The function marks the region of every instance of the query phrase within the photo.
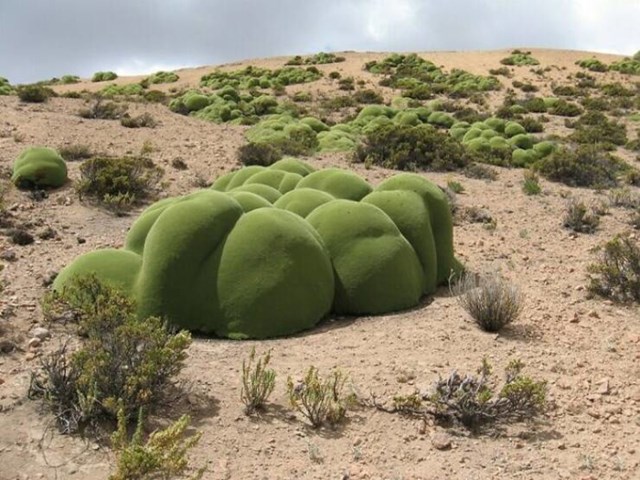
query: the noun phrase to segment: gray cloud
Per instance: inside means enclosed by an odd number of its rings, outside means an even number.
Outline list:
[[[635,0],[385,0],[46,0],[1,0],[0,5],[0,73],[14,83],[35,81],[65,74],[89,76],[96,70],[114,69],[131,73],[190,65],[213,64],[242,59],[277,55],[310,53],[325,50],[409,51],[414,50],[468,50],[528,46],[597,50],[629,54],[640,48],[640,2]]]

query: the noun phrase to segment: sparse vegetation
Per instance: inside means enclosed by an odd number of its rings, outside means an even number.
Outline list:
[[[524,307],[524,300],[523,296],[518,288],[504,279],[497,273],[481,276],[465,273],[458,280],[451,288],[461,306],[473,319],[477,325],[487,332],[497,332],[518,318]]]
[[[132,117],[127,114],[123,115],[120,121],[121,125],[127,128],[154,128],[157,124],[156,120],[148,113],[144,113],[134,117]]]
[[[591,233],[595,232],[599,225],[600,219],[596,213],[592,211],[590,213],[584,202],[572,199],[568,202],[563,220],[563,226],[566,228],[578,233]]]
[[[79,116],[86,119],[93,119],[114,120],[122,118],[128,108],[127,105],[110,101],[106,101],[102,96],[96,96],[91,102],[91,107],[81,109],[78,113]]]
[[[307,418],[313,428],[318,428],[325,424],[335,426],[345,418],[350,399],[344,395],[343,390],[347,378],[342,372],[335,370],[325,379],[320,377],[316,368],[311,366],[301,382],[295,384],[290,376],[287,381],[287,390],[290,403],[293,408]]]
[[[245,406],[245,414],[251,414],[257,410],[263,409],[268,398],[275,388],[275,382],[276,374],[275,370],[269,368],[269,364],[271,356],[270,350],[256,361],[256,355],[255,348],[253,348],[247,361],[243,361],[242,370],[242,380],[241,399]]]
[[[179,76],[175,72],[159,71],[144,79],[142,84],[143,86],[151,84],[156,84],[173,83],[179,80]]]
[[[523,173],[523,181],[522,186],[523,190],[526,195],[537,195],[541,193],[541,188],[539,183],[539,179],[538,175],[534,172],[530,170],[525,170]]]
[[[289,60],[285,65],[292,66],[309,65],[326,64],[344,62],[346,57],[339,56],[333,53],[320,52],[311,56],[304,58],[300,56],[296,56]]]
[[[589,265],[590,281],[588,288],[592,293],[620,301],[631,301],[640,302],[640,244],[629,234],[621,234],[606,243],[600,251],[600,258],[596,263]]]
[[[58,152],[62,158],[66,161],[75,161],[87,159],[92,157],[93,153],[88,145],[84,144],[69,144],[71,145],[66,145],[59,148]]]
[[[250,142],[238,148],[237,154],[237,158],[240,163],[246,166],[253,165],[257,165],[268,166],[274,163],[282,157],[281,151],[276,147],[268,143],[260,143]]]

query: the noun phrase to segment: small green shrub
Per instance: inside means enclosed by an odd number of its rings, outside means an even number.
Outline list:
[[[73,84],[81,82],[79,76],[73,75],[63,75],[58,83],[63,84]]]
[[[118,422],[116,431],[111,435],[111,444],[117,456],[115,473],[109,476],[109,480],[140,480],[184,478],[189,467],[188,451],[197,445],[201,437],[201,431],[185,439],[190,423],[190,416],[184,415],[164,429],[153,431],[147,439],[143,441],[144,431],[144,413],[142,408],[139,413],[135,431],[130,440],[127,431],[128,419],[123,410],[119,411],[117,417]],[[204,467],[188,479],[193,480],[201,479],[205,471]]]
[[[598,215],[593,212],[589,212],[586,206],[583,202],[572,199],[568,203],[565,212],[563,223],[564,227],[578,233],[594,233],[599,225],[600,219]]]
[[[588,271],[591,275],[588,288],[592,293],[620,301],[631,301],[640,302],[640,245],[628,234],[623,234],[615,237],[606,243],[601,251],[600,260],[588,267]]]
[[[87,160],[80,165],[81,178],[76,186],[80,198],[88,197],[101,204],[126,206],[153,197],[156,188],[163,174],[163,170],[156,166],[149,158],[131,157],[114,158],[98,157]]]
[[[271,351],[266,353],[254,363],[256,354],[254,346],[251,352],[248,361],[243,361],[242,370],[242,380],[241,399],[245,406],[245,413],[249,415],[256,411],[264,408],[266,401],[275,388],[275,382],[276,374],[275,370],[268,368],[271,356]]]
[[[462,173],[468,178],[479,179],[490,181],[496,180],[498,176],[497,172],[492,168],[486,165],[480,163],[472,162],[464,168]]]
[[[138,116],[132,117],[126,114],[122,117],[120,121],[121,125],[127,128],[144,128],[142,127],[150,128],[154,128],[157,124],[154,118],[148,113],[145,113]]]
[[[459,305],[471,316],[478,326],[488,332],[498,332],[505,326],[517,319],[524,307],[524,298],[518,288],[504,280],[500,275],[494,274],[480,277],[472,274],[464,273],[452,287],[452,292],[456,295]]]
[[[298,55],[287,61],[285,65],[292,66],[309,65],[326,64],[343,62],[346,60],[345,57],[339,56],[333,53],[320,52],[320,53],[304,58]]]
[[[112,84],[105,87],[100,91],[100,95],[109,98],[119,96],[139,96],[144,95],[145,91],[144,87],[140,84],[134,83],[129,84],[120,85]]]
[[[539,183],[539,179],[538,175],[534,172],[530,170],[525,170],[523,173],[523,181],[522,186],[523,190],[526,195],[537,195],[541,193],[541,188]]]
[[[609,205],[616,207],[620,207],[630,209],[640,209],[640,195],[636,191],[632,191],[629,187],[619,188],[613,189],[608,193]]]
[[[459,194],[465,191],[464,186],[460,183],[456,181],[448,181],[447,184],[447,188],[449,189],[456,194]]]
[[[94,73],[94,74],[91,81],[94,82],[110,81],[114,80],[119,77],[118,76],[115,72],[109,71],[101,71]]]
[[[290,376],[287,381],[287,390],[290,404],[293,409],[301,413],[311,424],[313,428],[318,428],[326,423],[333,427],[345,419],[350,399],[344,396],[343,392],[346,376],[338,370],[333,371],[328,378],[322,379],[318,374],[317,368],[311,366],[301,383],[295,384]]]
[[[30,85],[22,85],[17,87],[16,92],[20,100],[24,102],[31,103],[42,103],[47,101],[51,97],[56,96],[55,92],[51,89],[45,86],[40,85],[36,84]]]

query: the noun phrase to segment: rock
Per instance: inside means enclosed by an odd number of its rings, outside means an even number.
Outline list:
[[[31,335],[36,338],[37,338],[42,341],[46,339],[51,337],[50,331],[46,328],[42,327],[36,327],[31,331]]]
[[[450,436],[445,433],[438,432],[432,435],[431,438],[431,443],[435,449],[443,451],[451,449],[452,445]]]
[[[587,315],[592,318],[600,318],[600,317],[597,311],[593,310],[590,310]]]
[[[42,285],[46,287],[50,286],[58,275],[58,272],[54,271],[49,271],[44,277],[42,281]]]
[[[15,261],[17,260],[17,256],[14,250],[7,249],[1,252],[0,253],[0,258],[1,260],[10,261]]]
[[[571,320],[570,319],[570,323],[579,323],[580,319],[578,314],[579,313],[575,312]]]
[[[35,337],[29,340],[28,345],[29,348],[34,349],[40,347],[40,346],[42,342],[39,338]]]
[[[598,382],[598,386],[597,393],[601,394],[602,395],[608,395],[610,392],[609,379],[606,378]]]
[[[76,239],[78,244],[82,244],[86,243],[86,239],[80,236],[77,236]]]

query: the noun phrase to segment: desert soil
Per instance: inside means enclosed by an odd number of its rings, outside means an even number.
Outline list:
[[[575,234],[561,227],[568,196],[591,202],[606,201],[606,192],[572,188],[542,180],[543,195],[529,197],[522,192],[522,169],[496,168],[497,181],[472,180],[457,173],[429,173],[423,175],[442,186],[452,179],[464,184],[465,192],[457,197],[461,207],[482,207],[497,221],[494,230],[461,219],[454,228],[456,254],[474,272],[499,271],[522,289],[526,296],[524,312],[518,321],[498,335],[479,330],[445,287],[417,308],[390,316],[330,319],[315,330],[289,338],[243,342],[199,337],[194,340],[180,383],[189,392],[163,407],[152,420],[157,427],[185,412],[193,417],[193,428],[204,433],[191,458],[193,466],[207,465],[206,479],[640,479],[640,308],[588,297],[586,267],[597,258],[592,249],[628,228],[629,211],[612,207],[595,234]],[[52,336],[40,345],[28,346],[33,328],[43,324],[39,303],[48,278],[82,253],[105,247],[120,247],[139,210],[120,218],[78,200],[72,185],[79,177],[79,162],[69,163],[71,183],[38,202],[12,187],[7,194],[7,206],[17,222],[27,223],[35,235],[50,226],[58,235],[21,247],[0,236],[0,251],[7,260],[2,275],[6,286],[0,300],[0,340],[15,342],[17,348],[0,356],[0,479],[104,479],[112,469],[114,456],[106,445],[56,433],[49,415],[26,397],[31,372],[38,367],[39,359],[75,333],[69,325],[46,325]],[[339,367],[363,396],[372,392],[381,399],[430,387],[434,380],[455,370],[474,373],[484,356],[500,371],[514,357],[524,361],[528,375],[548,381],[551,408],[541,421],[515,425],[495,435],[469,435],[371,409],[350,411],[347,424],[337,429],[312,430],[287,408],[286,377],[301,378],[308,366],[316,365],[322,374]],[[234,155],[247,127],[218,125],[172,113],[163,105],[130,103],[131,114],[148,112],[160,123],[155,129],[125,129],[117,121],[81,119],[76,113],[85,103],[80,99],[54,98],[44,104],[24,104],[14,96],[0,98],[0,164],[5,171],[24,148],[33,144],[55,147],[81,143],[98,152],[111,155],[137,154],[145,143],[152,146],[151,158],[165,169],[166,196],[194,191],[198,178],[211,179],[238,167]],[[259,353],[272,350],[272,365],[278,372],[277,385],[266,414],[252,419],[244,415],[240,397],[241,364],[254,346]],[[577,71],[574,61],[591,55],[584,52],[532,50],[542,67],[555,66],[542,79],[525,67],[515,67],[513,79],[498,78],[507,86],[514,80],[531,81],[546,95],[553,81],[566,82],[566,76]],[[485,74],[507,55],[508,50],[491,52],[438,52],[422,54],[439,65]],[[336,166],[353,170],[375,184],[395,173],[390,170],[351,163],[349,155],[331,154],[305,159],[317,167]],[[335,69],[377,88],[377,78],[361,69],[364,62],[385,57],[383,53],[345,53],[348,62],[320,67],[325,73]],[[334,95],[336,86],[326,78],[310,84],[287,87],[288,93],[303,90]],[[215,67],[181,70],[177,87],[196,86],[200,77]],[[222,68],[237,68],[247,64],[281,67],[286,57],[242,62]],[[544,133],[566,133],[562,118],[552,118]],[[55,88],[59,91],[98,88],[89,82]],[[640,168],[640,163],[630,152],[620,149],[619,155]],[[630,78],[609,72],[595,76],[628,82]],[[177,171],[170,163],[179,156],[189,169]],[[496,106],[505,90],[489,96]],[[630,124],[630,138],[635,138],[638,124]],[[618,57],[595,54],[607,63]],[[137,81],[141,78],[122,78],[116,82]]]

